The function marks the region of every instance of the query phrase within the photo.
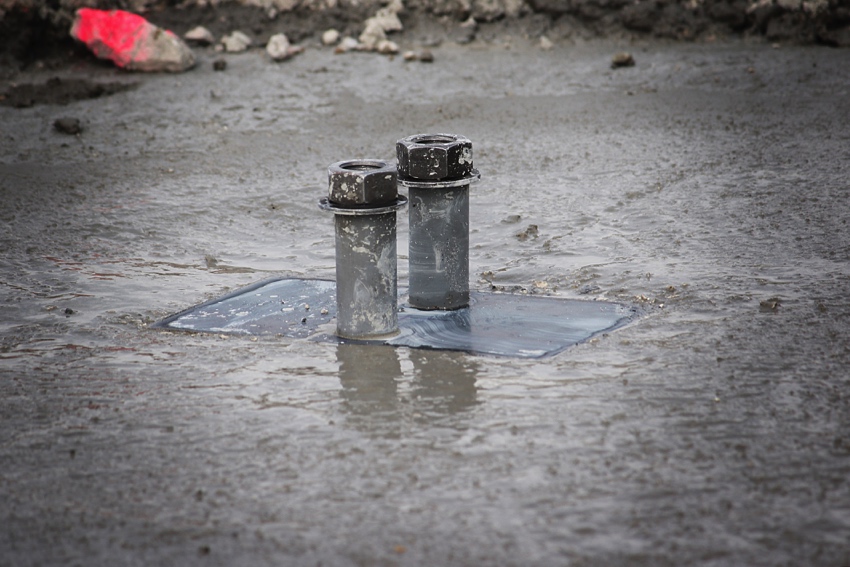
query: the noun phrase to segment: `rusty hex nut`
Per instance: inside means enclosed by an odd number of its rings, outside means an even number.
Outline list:
[[[388,205],[394,203],[398,197],[396,166],[385,161],[370,159],[340,161],[328,167],[329,193],[329,201],[344,207],[362,207]]]
[[[469,139],[463,136],[451,134],[418,134],[401,139],[397,143],[398,174],[403,177],[416,179],[429,180],[459,179],[470,175],[473,169],[473,159],[472,144]]]

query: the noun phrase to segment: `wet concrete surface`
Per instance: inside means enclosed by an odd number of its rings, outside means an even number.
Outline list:
[[[183,75],[130,76],[102,67],[65,70],[63,77],[140,83],[137,88],[98,99],[0,112],[0,565],[844,565],[850,563],[850,234],[850,75],[845,52],[741,43],[631,46],[638,65],[611,71],[614,43],[592,43],[542,52],[515,39],[510,45],[439,47],[432,65],[313,49],[281,66],[255,52],[229,57],[227,72],[215,73],[208,52],[197,70]],[[542,361],[282,339],[177,334],[147,328],[154,320],[271,275],[333,278],[333,223],[316,207],[330,162],[359,157],[392,158],[397,138],[426,131],[458,132],[472,138],[483,179],[470,193],[472,289],[523,289],[562,297],[624,301],[647,309],[641,321]],[[55,119],[80,118],[83,134],[71,137],[52,129]],[[399,252],[407,250],[407,224],[400,215]],[[46,81],[52,75],[33,72],[14,80]],[[401,256],[400,283],[407,279],[407,257]]]

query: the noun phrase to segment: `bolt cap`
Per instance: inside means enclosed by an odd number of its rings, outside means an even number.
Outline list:
[[[453,134],[418,134],[401,139],[397,143],[398,174],[403,177],[426,180],[439,180],[466,177],[473,171],[473,159],[472,142],[466,137]]]
[[[395,202],[398,196],[396,167],[385,161],[373,159],[345,160],[333,164],[328,167],[329,193],[329,200],[335,204],[345,207],[357,207],[387,205]]]

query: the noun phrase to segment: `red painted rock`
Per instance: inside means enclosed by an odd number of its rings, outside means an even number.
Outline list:
[[[78,9],[70,32],[72,37],[86,44],[97,57],[111,60],[118,66],[128,70],[154,72],[158,71],[181,72],[193,67],[196,59],[190,48],[179,38],[171,32],[155,26],[140,16],[121,10],[108,11],[86,8]]]

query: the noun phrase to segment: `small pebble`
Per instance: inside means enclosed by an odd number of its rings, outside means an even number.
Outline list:
[[[272,36],[267,43],[266,50],[267,54],[275,61],[284,61],[304,51],[304,46],[292,46],[285,34],[281,33]]]
[[[220,59],[216,59],[213,63],[213,69],[216,71],[222,71],[226,70],[227,66],[227,62],[225,59],[219,58]]]
[[[406,61],[414,61],[418,58],[417,57],[416,53],[413,51],[405,51],[403,54],[403,59]]]
[[[226,51],[232,53],[246,51],[252,42],[251,38],[246,34],[237,30],[222,38],[221,43]]]
[[[399,53],[399,46],[395,42],[385,39],[379,41],[376,46],[376,51],[381,54],[388,55],[393,55]]]
[[[63,117],[54,121],[53,126],[57,131],[65,134],[74,135],[78,134],[82,132],[82,128],[79,118]]]
[[[327,29],[322,35],[322,43],[327,46],[334,45],[339,41],[340,37],[340,33],[335,29]]]
[[[625,67],[630,67],[635,65],[635,61],[632,55],[628,52],[621,52],[614,55],[612,59],[611,66],[612,69],[620,68]]]
[[[287,51],[290,47],[290,43],[286,35],[281,32],[270,37],[269,41],[267,42],[266,49],[269,56],[274,60],[281,60],[287,57]]]
[[[320,314],[325,315],[327,315],[329,312],[327,308],[322,308],[320,312]]]
[[[430,63],[434,61],[434,57],[432,52],[427,49],[423,49],[418,56],[419,61],[426,63]]]
[[[206,28],[202,26],[197,26],[183,35],[185,40],[201,45],[209,45],[215,42],[213,34]]]
[[[552,41],[546,36],[541,36],[539,45],[541,50],[545,51],[549,51],[553,49],[554,45]]]
[[[360,45],[357,39],[350,37],[345,37],[339,44],[335,49],[335,53],[339,54],[358,49]]]

